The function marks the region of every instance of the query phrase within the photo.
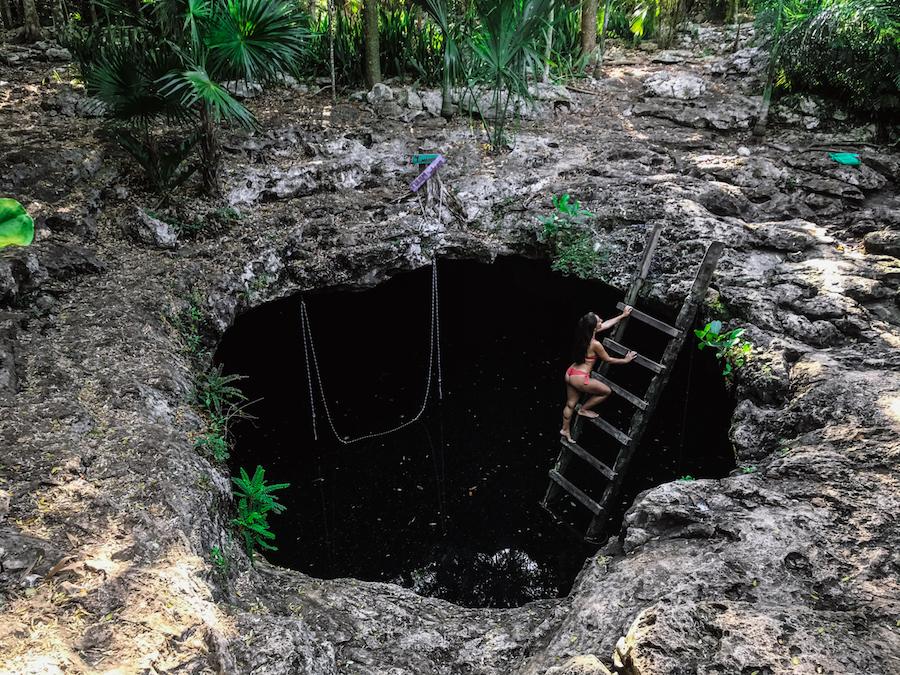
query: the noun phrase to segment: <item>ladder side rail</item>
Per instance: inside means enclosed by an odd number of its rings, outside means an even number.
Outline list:
[[[593,539],[599,534],[611,509],[612,503],[620,491],[628,466],[654,411],[687,335],[687,330],[693,321],[700,302],[705,295],[711,281],[714,270],[724,247],[723,242],[713,242],[707,249],[696,276],[690,292],[680,310],[676,324],[682,331],[682,335],[671,340],[667,346],[661,362],[667,368],[652,379],[645,398],[648,404],[645,410],[636,410],[628,434],[631,438],[631,442],[621,450],[613,467],[615,478],[608,484],[600,501],[603,517],[593,518],[586,535],[586,539]]]

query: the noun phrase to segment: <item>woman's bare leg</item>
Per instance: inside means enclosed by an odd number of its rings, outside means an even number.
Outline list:
[[[592,394],[578,410],[578,414],[590,418],[594,418],[599,415],[592,409],[606,400],[611,393],[611,389],[602,383],[595,381],[591,381],[588,385],[588,392]]]
[[[580,395],[578,390],[568,382],[567,377],[567,398],[565,406],[563,410],[563,419],[562,428],[559,433],[569,441],[573,442],[570,429],[571,419]]]

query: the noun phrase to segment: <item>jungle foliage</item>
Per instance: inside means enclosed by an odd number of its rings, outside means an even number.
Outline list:
[[[255,117],[231,92],[238,83],[272,83],[288,75],[299,75],[297,68],[309,35],[306,18],[296,3],[285,0],[151,0],[135,4],[126,0],[103,0],[104,12],[88,25],[72,18],[62,40],[77,59],[88,93],[102,104],[107,117],[113,121],[113,136],[133,159],[143,167],[152,186],[161,191],[172,190],[199,167],[207,193],[218,194],[220,155],[217,138],[218,125],[226,121],[251,129],[258,126]],[[200,146],[200,162],[195,168],[180,168],[196,142]],[[175,131],[161,139],[160,127],[166,123]]]
[[[198,171],[209,194],[219,193],[218,128],[225,123],[255,129],[258,121],[235,93],[242,86],[283,82],[287,76],[305,79],[333,77],[337,86],[358,87],[373,77],[371,45],[378,47],[378,74],[442,87],[442,115],[452,116],[456,101],[483,126],[487,144],[496,151],[509,141],[508,119],[530,102],[534,81],[597,74],[607,36],[634,44],[652,38],[662,47],[670,46],[686,20],[707,17],[738,23],[752,11],[773,55],[765,96],[767,103],[773,91],[811,92],[834,98],[863,114],[884,119],[897,114],[900,79],[900,4],[894,0],[692,0],[383,0],[361,1],[307,0],[75,0],[62,36],[79,63],[88,92],[103,105],[111,126],[111,136],[144,172],[151,187],[166,196]]]
[[[552,197],[553,213],[541,220],[542,228],[539,238],[551,248],[552,270],[582,278],[593,278],[599,275],[600,269],[606,258],[595,249],[593,236],[588,225],[594,214],[581,206],[577,200],[573,199],[567,194]]]
[[[884,118],[900,114],[900,3],[895,0],[757,0],[757,24],[770,36],[775,57],[773,77],[775,87],[789,91],[816,93],[841,102],[844,106],[866,114]]]

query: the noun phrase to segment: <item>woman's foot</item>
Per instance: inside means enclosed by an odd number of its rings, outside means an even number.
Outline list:
[[[574,441],[571,436],[569,431],[568,431],[564,429],[560,430],[560,435],[564,437],[568,442],[573,443],[574,443]]]
[[[588,410],[581,408],[577,412],[577,414],[590,419],[596,418],[600,415],[592,410]]]

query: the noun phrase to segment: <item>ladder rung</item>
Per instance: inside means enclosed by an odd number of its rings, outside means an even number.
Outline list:
[[[651,326],[673,337],[679,337],[682,331],[634,308],[630,316]],[[625,304],[620,301],[617,305],[617,309],[624,309]]]
[[[599,515],[602,511],[600,505],[592,499],[585,493],[574,485],[552,468],[548,473],[549,477],[594,514]]]
[[[627,445],[631,440],[629,436],[605,420],[600,417],[586,419],[590,422],[616,439],[621,445]]]
[[[570,442],[564,438],[560,438],[562,446],[576,455],[585,461],[602,474],[611,481],[615,476],[613,470],[584,449],[575,443]]]
[[[661,373],[665,371],[666,367],[639,354],[635,359],[636,363],[644,367],[657,373]],[[619,354],[624,356],[630,350],[626,347],[617,342],[607,338],[603,342],[604,346]]]
[[[612,391],[626,400],[641,410],[645,410],[648,404],[647,402],[603,376],[596,372],[592,372],[592,376],[593,378],[609,387]]]

